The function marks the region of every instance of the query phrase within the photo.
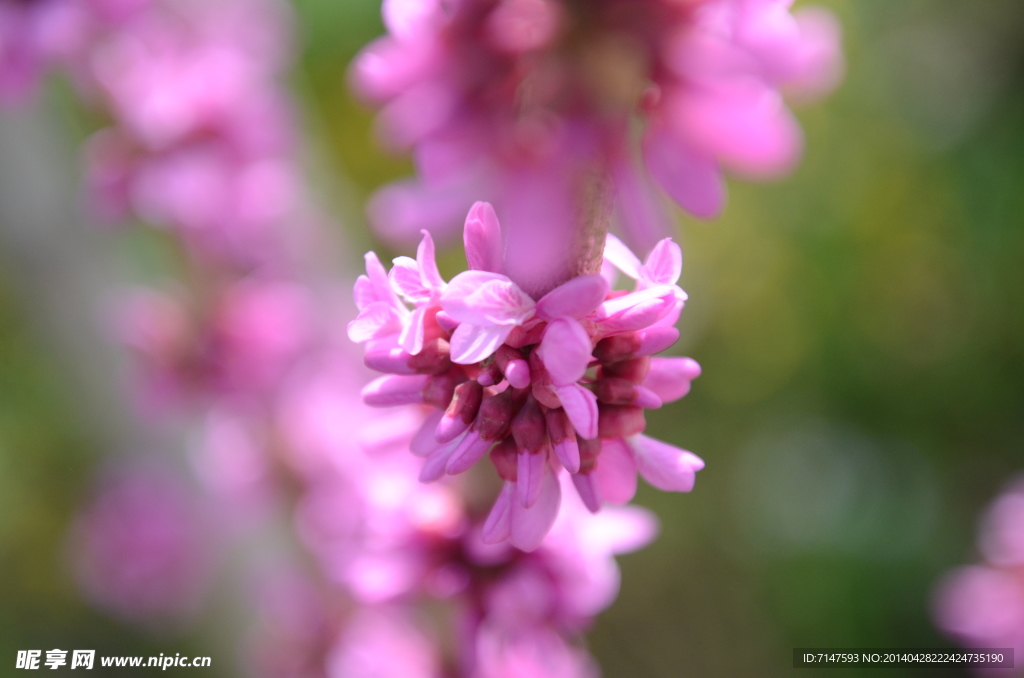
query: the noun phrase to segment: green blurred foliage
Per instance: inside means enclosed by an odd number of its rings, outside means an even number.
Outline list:
[[[789,676],[795,646],[939,647],[947,644],[928,619],[931,590],[944,571],[977,558],[974,526],[986,504],[1024,463],[1024,8],[1009,0],[832,1],[846,32],[847,78],[834,96],[800,110],[808,149],[798,172],[772,185],[730,182],[730,205],[719,223],[705,225],[680,216],[685,262],[683,285],[690,295],[678,350],[700,361],[705,371],[686,400],[649,416],[651,433],[698,452],[708,462],[690,496],[641,490],[638,502],[658,512],[663,533],[654,546],[622,559],[623,585],[619,600],[594,628],[589,641],[608,677]],[[0,606],[0,658],[17,649],[70,642],[125,655],[156,641],[100,619],[77,601],[60,557],[65,530],[96,450],[44,347],[31,337],[31,298],[13,298],[10,284],[0,279]],[[409,160],[386,155],[373,138],[372,114],[345,87],[347,61],[382,30],[377,3],[367,0],[296,0],[302,54],[293,80],[303,105],[317,187],[327,200],[363,202],[377,186],[411,172]],[[844,670],[843,676],[966,675],[952,668]],[[371,241],[359,213],[347,222],[352,262]],[[213,661],[232,658],[237,650],[226,647]],[[451,271],[460,255],[451,252],[445,261]],[[828,672],[803,669],[808,678]]]

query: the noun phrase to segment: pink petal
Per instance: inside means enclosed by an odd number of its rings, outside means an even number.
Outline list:
[[[368,278],[372,286],[373,291],[379,301],[391,300],[398,301],[392,290],[387,272],[375,253],[371,251],[365,254],[364,257]]]
[[[700,153],[686,144],[670,133],[657,129],[650,129],[643,142],[643,157],[651,175],[668,194],[687,211],[700,218],[709,219],[717,217],[723,207],[725,198],[725,188],[720,171],[714,159],[709,155]]]
[[[602,520],[584,533],[591,547],[610,554],[620,554],[635,551],[644,547],[651,543],[659,531],[658,518],[648,510],[634,506],[625,506],[612,508],[602,512]]]
[[[629,502],[636,493],[637,483],[637,474],[636,465],[632,455],[621,439],[616,438],[603,440],[601,450],[596,469],[591,473],[597,475],[602,497],[608,502],[614,504],[624,504]]]
[[[792,78],[785,82],[787,95],[795,95],[800,101],[808,101],[821,96],[834,88],[842,78],[844,69],[844,61],[841,46],[841,27],[834,14],[821,7],[805,7],[794,13],[801,33],[799,68]]]
[[[435,439],[434,433],[437,426],[444,413],[440,410],[433,410],[428,414],[423,423],[411,440],[410,445],[410,452],[416,456],[425,457],[444,445],[439,444]]]
[[[586,439],[593,439],[597,437],[598,431],[598,418],[597,397],[589,390],[584,388],[578,384],[574,383],[566,386],[556,386],[554,389],[571,423],[579,436]]]
[[[453,444],[448,444],[437,447],[427,458],[423,466],[419,475],[420,482],[426,483],[435,482],[445,475],[447,463],[455,448]]]
[[[401,348],[394,345],[392,337],[369,342],[364,353],[364,365],[373,370],[386,373],[412,375],[418,371],[409,366],[411,355]]]
[[[658,409],[663,405],[663,401],[657,393],[641,385],[634,385],[633,390],[635,397],[633,403],[635,406],[647,409]]]
[[[430,375],[417,375],[413,376],[399,375],[386,375],[372,381],[363,388],[361,394],[365,403],[370,406],[379,407],[423,403],[423,391],[430,379]]]
[[[449,474],[456,475],[467,470],[477,463],[488,451],[494,441],[483,440],[476,431],[470,430],[462,440],[456,444],[448,461],[446,469]]]
[[[359,275],[354,286],[354,300],[357,308],[361,310],[370,304],[379,300],[376,294],[374,286],[366,275]]]
[[[418,180],[408,180],[387,185],[375,192],[368,203],[367,212],[376,233],[390,242],[404,246],[415,239],[422,229],[427,229],[441,237],[453,235],[453,225],[464,214],[466,207],[471,201],[469,194],[479,189],[469,182],[454,182],[447,184],[428,184]]]
[[[435,79],[427,79],[413,83],[413,86],[401,92],[383,107],[376,121],[377,130],[382,142],[391,147],[406,148],[411,147],[433,134],[450,122],[456,114],[458,99],[457,93],[452,87]]]
[[[578,443],[575,438],[567,438],[564,440],[553,444],[553,449],[559,461],[568,472],[575,474],[580,470],[580,453]]]
[[[614,178],[617,195],[617,205],[622,227],[631,242],[645,249],[658,240],[671,234],[674,229],[674,223],[667,211],[663,199],[639,167],[634,167],[630,162],[620,162],[614,170]]]
[[[399,342],[402,348],[411,355],[418,355],[422,350],[425,337],[425,315],[428,309],[426,306],[420,306],[414,310],[411,316],[407,321],[399,337]]]
[[[461,416],[450,417],[446,415],[438,422],[434,432],[434,439],[439,443],[446,444],[454,440],[464,433],[469,427],[471,422],[465,422]]]
[[[618,238],[611,234],[606,235],[606,243],[604,253],[604,258],[611,263],[618,269],[635,280],[640,278],[641,272],[641,263],[638,257]]]
[[[592,358],[592,344],[588,334],[578,321],[566,317],[548,323],[541,342],[536,350],[538,356],[545,366],[555,386],[566,386],[577,382],[583,377]]]
[[[637,333],[641,343],[634,355],[638,357],[649,356],[660,352],[672,346],[679,339],[679,331],[673,327],[667,327],[657,326]]]
[[[513,282],[509,280],[493,280],[484,284],[465,298],[465,305],[488,322],[504,324],[513,323],[520,324],[531,314],[535,307],[535,302]]]
[[[513,359],[508,362],[505,367],[504,372],[505,377],[513,388],[525,388],[531,384],[531,375],[529,365],[524,359]]]
[[[540,492],[544,475],[549,472],[547,464],[547,452],[534,453],[520,451],[517,456],[517,496],[521,504],[525,507],[531,507],[537,502]]]
[[[752,78],[689,97],[676,112],[692,143],[699,144],[703,153],[718,159],[725,165],[750,175],[766,177],[776,176],[789,171],[800,155],[802,144],[800,128],[786,107],[778,92]]]
[[[510,283],[507,277],[497,273],[481,271],[466,271],[455,276],[449,284],[441,297],[441,305],[445,312],[460,322],[479,324],[486,324],[490,322],[486,316],[468,303],[470,297],[488,283],[495,282]]]
[[[613,264],[606,259],[604,259],[602,263],[600,275],[604,278],[610,289],[614,288],[618,278],[618,270]]]
[[[700,375],[701,369],[698,363],[690,358],[674,357],[653,357],[650,362],[650,369],[642,384],[656,394],[664,402],[671,402],[682,398],[690,391],[691,381]]]
[[[588,510],[593,513],[598,513],[601,508],[601,490],[595,473],[589,473],[587,474],[575,474],[571,476],[572,480],[581,499]]]
[[[425,287],[431,290],[441,290],[445,287],[445,283],[438,270],[436,262],[435,249],[435,245],[429,232],[425,230],[421,230],[423,237],[417,249],[417,261],[422,282]]]
[[[666,290],[662,287],[629,294],[609,301],[602,305],[601,313],[606,316],[599,319],[598,323],[601,333],[606,336],[615,333],[632,332],[649,328],[674,309],[675,297],[671,290]],[[653,293],[645,296],[643,292],[652,291]]]
[[[440,52],[434,44],[425,41],[402,45],[387,37],[371,42],[355,57],[350,68],[349,81],[354,91],[361,97],[377,103],[383,103],[395,97],[412,86],[424,76],[436,62]]]
[[[495,544],[509,539],[511,535],[511,522],[512,508],[514,504],[515,483],[505,482],[500,493],[493,506],[482,528],[482,541],[486,544]]]
[[[364,307],[357,317],[347,325],[347,332],[350,340],[356,343],[361,343],[384,336],[394,334],[402,330],[402,323],[393,307],[384,302],[375,302]]]
[[[486,202],[476,202],[472,207],[467,216],[464,228],[464,245],[467,258],[470,269],[499,273],[503,272],[503,248],[501,228],[492,205]]]
[[[669,238],[665,238],[657,243],[645,260],[644,265],[650,280],[656,283],[668,285],[675,285],[681,276],[682,268],[682,257],[681,248]]]
[[[389,275],[389,279],[393,287],[404,297],[412,303],[422,303],[428,301],[431,296],[431,290],[425,287],[422,282],[419,266],[416,261],[408,257],[398,257],[393,260],[393,265]]]
[[[480,362],[494,354],[503,343],[513,329],[513,325],[499,325],[481,326],[466,324],[462,324],[453,332],[450,343],[451,359],[454,363],[468,365]]]
[[[549,471],[544,473],[538,500],[529,508],[524,507],[518,502],[511,501],[511,512],[510,521],[511,525],[510,544],[526,552],[534,551],[541,543],[556,519],[561,499],[560,485],[554,473]]]
[[[591,313],[604,301],[609,289],[607,281],[599,274],[575,277],[560,285],[540,299],[536,305],[537,314],[541,317],[548,320],[559,318],[580,318]]]
[[[392,36],[402,39],[407,39],[429,28],[433,18],[439,12],[439,3],[435,0],[383,0],[381,11],[385,25]]]
[[[676,447],[641,434],[628,439],[627,444],[633,452],[638,471],[648,483],[661,490],[687,492],[693,489],[696,472],[704,467],[704,462],[694,454]]]

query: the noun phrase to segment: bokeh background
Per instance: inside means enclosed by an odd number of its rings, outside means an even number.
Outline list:
[[[843,21],[848,71],[842,87],[826,101],[799,111],[808,143],[804,161],[792,177],[768,186],[732,181],[726,216],[712,225],[679,217],[685,261],[682,285],[690,294],[677,351],[698,359],[705,371],[686,400],[649,417],[652,434],[697,452],[708,462],[692,495],[677,495],[641,489],[637,502],[658,512],[664,531],[652,547],[622,558],[623,586],[619,600],[594,628],[589,641],[608,678],[791,675],[793,647],[947,647],[930,620],[930,594],[943,572],[976,559],[976,523],[985,506],[1024,466],[1024,7],[1016,0],[853,0],[825,2]],[[95,648],[101,654],[209,654],[214,668],[177,670],[212,676],[237,676],[229,573],[214,588],[207,613],[192,631],[140,629],[109,620],[85,605],[76,590],[66,556],[70,522],[97,466],[118,453],[138,426],[118,407],[123,357],[105,342],[97,316],[105,294],[123,279],[144,278],[161,269],[161,243],[139,236],[89,230],[77,218],[78,145],[94,125],[60,82],[53,82],[29,111],[0,112],[0,463],[0,676],[13,674],[18,649]],[[361,206],[375,187],[410,172],[409,161],[384,154],[372,136],[372,114],[345,89],[345,65],[361,46],[382,32],[378,3],[368,0],[296,0],[300,52],[292,81],[302,107],[313,187],[344,224],[354,266],[370,241]],[[843,669],[843,675],[964,675],[962,668]],[[807,678],[839,670],[800,669]],[[11,190],[34,178],[35,191]]]

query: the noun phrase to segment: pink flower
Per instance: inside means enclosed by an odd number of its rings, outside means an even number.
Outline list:
[[[480,632],[476,648],[475,669],[470,675],[477,678],[597,678],[599,672],[593,660],[583,651],[573,646],[556,633],[544,628],[534,629],[524,628],[513,634],[502,634],[484,627]]]
[[[248,269],[286,263],[298,242],[294,235],[283,236],[283,223],[293,232],[306,222],[294,163],[290,103],[277,81],[287,60],[287,44],[280,28],[288,23],[281,5],[270,0],[226,0],[214,3],[179,3],[148,0],[35,0],[31,2],[0,2],[0,100],[27,86],[41,66],[60,60],[86,99],[111,120],[111,127],[95,135],[87,150],[89,196],[98,214],[106,219],[135,217],[159,228],[175,231],[190,248]]]
[[[32,94],[43,69],[55,62],[68,60],[80,49],[89,25],[89,17],[80,4],[71,0],[34,0],[30,2],[10,2],[0,2],[0,104],[20,103]]]
[[[591,514],[579,499],[573,495],[567,474],[562,474],[561,484],[566,491],[563,507],[550,531],[535,551],[526,556],[491,550],[471,540],[468,550],[472,562],[487,569],[505,563],[502,575],[485,585],[483,617],[492,628],[509,630],[535,628],[547,624],[561,633],[578,633],[584,631],[598,614],[608,607],[618,595],[620,573],[613,556],[642,548],[652,541],[658,529],[654,515],[638,507],[609,507],[597,514]]]
[[[357,611],[328,656],[326,669],[328,675],[349,678],[439,678],[443,675],[436,645],[428,635],[414,623],[410,611],[400,608],[368,608]]]
[[[1018,478],[992,505],[983,519],[979,542],[985,562],[956,569],[942,579],[936,589],[933,601],[933,618],[941,629],[967,647],[1014,648],[1018,656],[1024,651],[1024,548],[1024,484]]]
[[[153,406],[161,407],[181,400],[185,394],[234,398],[256,398],[282,379],[293,361],[308,344],[312,331],[310,302],[302,289],[292,283],[255,279],[238,281],[216,292],[207,308],[190,308],[170,295],[147,291],[133,294],[120,310],[118,321],[119,339],[137,353],[145,395]]]
[[[487,454],[505,483],[483,528],[485,541],[508,542],[525,551],[535,550],[558,516],[561,499],[560,475],[569,472],[586,506],[596,512],[605,498],[618,504],[631,498],[637,473],[662,490],[689,491],[703,462],[690,453],[643,436],[644,410],[683,396],[700,369],[691,359],[652,359],[648,356],[672,345],[679,333],[672,327],[687,296],[676,284],[681,271],[681,252],[670,240],[661,241],[642,264],[617,239],[609,239],[608,258],[639,281],[634,292],[612,292],[602,275],[575,276],[535,300],[502,272],[506,266],[500,225],[490,205],[477,202],[467,217],[464,242],[471,270],[457,275],[447,286],[436,272],[430,235],[425,235],[417,261],[398,259],[389,277],[373,253],[367,255],[367,274],[356,283],[356,301],[361,315],[348,327],[351,339],[368,343],[366,365],[388,373],[363,389],[364,400],[371,406],[426,404],[444,411],[429,416],[412,443],[413,454],[426,458],[419,477],[426,482],[466,471]],[[400,299],[399,294],[416,307],[411,312]],[[411,344],[404,340],[414,334],[423,339]]]
[[[75,519],[71,543],[71,554],[78,582],[85,596],[99,607],[125,619],[150,623],[179,622],[192,616],[199,610],[209,579],[211,564],[211,543],[196,508],[195,499],[184,486],[164,469],[132,466],[117,469],[102,479],[95,494]]]
[[[449,228],[474,195],[487,197],[507,216],[520,204],[545,204],[553,230],[572,227],[572,209],[556,217],[562,203],[571,207],[578,201],[579,178],[588,171],[611,178],[620,216],[632,239],[648,246],[667,232],[670,222],[650,179],[689,212],[706,219],[718,215],[725,201],[722,168],[753,177],[774,176],[792,168],[802,146],[800,130],[781,97],[784,90],[806,100],[833,88],[843,71],[838,23],[828,11],[813,7],[790,12],[791,0],[704,0],[700,2],[597,0],[584,9],[564,0],[505,0],[493,3],[470,0],[449,5],[435,0],[397,0],[383,4],[388,35],[367,47],[352,66],[352,85],[364,97],[383,106],[378,131],[390,146],[414,149],[420,181],[388,187],[370,209],[388,235],[407,236],[422,228]],[[555,165],[568,180],[562,186],[534,180]],[[638,144],[632,135],[635,119],[644,130]],[[515,231],[522,221],[508,217]]]

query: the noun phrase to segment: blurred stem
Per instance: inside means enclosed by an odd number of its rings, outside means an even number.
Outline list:
[[[613,184],[607,172],[601,171],[592,171],[585,174],[580,182],[579,199],[577,206],[578,221],[581,226],[576,242],[576,250],[571,261],[575,261],[577,266],[571,277],[601,273],[606,237],[609,230],[614,203],[613,196]]]

